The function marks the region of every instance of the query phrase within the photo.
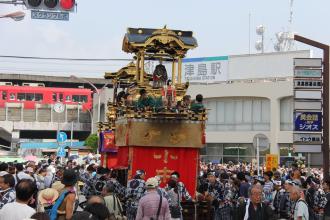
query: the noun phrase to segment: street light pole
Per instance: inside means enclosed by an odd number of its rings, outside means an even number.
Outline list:
[[[69,76],[72,78],[74,78],[83,82],[87,83],[92,86],[95,91],[96,94],[97,92],[98,98],[98,106],[97,123],[101,122],[100,121],[100,110],[101,100],[100,93],[96,86],[91,82],[88,80],[87,79],[78,77],[74,75]],[[108,84],[109,86],[109,83],[107,83],[99,90],[103,90]]]
[[[260,176],[260,149],[259,142],[259,138],[258,136],[256,140],[257,144],[256,142],[257,148],[257,175]]]
[[[87,110],[89,113],[91,120],[91,134],[93,134],[94,133],[93,128],[93,119],[91,111],[88,109]]]
[[[25,13],[21,11],[15,11],[17,12],[8,13],[10,14],[0,15],[0,18],[10,18],[14,20],[15,21],[19,21],[24,19],[25,15]]]
[[[294,35],[294,40],[295,40],[300,42],[323,50],[323,142],[322,146],[323,158],[323,174],[324,178],[328,178],[329,176],[329,48],[330,50],[329,45],[324,44],[298,35]]]

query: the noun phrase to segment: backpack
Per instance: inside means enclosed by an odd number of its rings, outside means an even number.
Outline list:
[[[66,191],[62,193],[58,198],[54,204],[46,208],[45,209],[45,213],[47,213],[50,218],[50,220],[56,220],[58,216],[57,217],[58,213],[57,211],[60,206],[64,200],[66,196],[71,192],[68,191]]]
[[[304,201],[308,208],[309,215],[312,216],[313,216],[314,210],[314,204],[315,206],[314,198],[316,191],[315,189],[311,188],[306,191],[306,202]]]
[[[105,180],[101,177],[99,178],[97,178],[95,183],[94,185],[94,189],[96,194],[99,195],[101,194],[103,189],[106,184],[106,180]]]
[[[316,190],[312,188],[311,188],[307,190],[306,193],[306,202],[308,206],[308,207],[313,208],[314,208],[314,196],[316,192]]]

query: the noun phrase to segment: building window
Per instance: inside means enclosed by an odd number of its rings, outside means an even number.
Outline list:
[[[2,100],[7,100],[7,93],[8,92],[4,91],[2,93]]]
[[[200,151],[202,161],[217,163],[222,162],[228,163],[230,161],[236,163],[239,161],[242,162],[251,162],[253,158],[254,159],[256,154],[255,149],[252,144],[248,143],[208,143],[205,148],[205,149]],[[263,161],[266,153],[269,153],[269,147],[267,150],[261,151],[260,152],[260,157],[261,161]]]
[[[55,103],[57,100],[57,95],[58,94],[54,93],[52,95],[52,99]]]
[[[87,101],[87,96],[83,95],[79,96],[81,97],[81,102],[86,103]]]
[[[285,131],[292,131],[293,129],[293,98],[291,97],[287,97],[280,100],[280,130]]]
[[[16,98],[14,93],[10,93],[10,100],[15,100],[15,98]]]
[[[43,99],[43,94],[36,93],[35,96],[35,101],[42,101]]]
[[[78,96],[80,95],[72,95],[72,101],[75,102],[79,102],[80,97]]]
[[[63,93],[60,93],[59,96],[59,101],[62,102],[63,102]]]
[[[25,101],[26,99],[26,94],[24,93],[18,93],[17,96],[17,100],[21,101]]]
[[[73,102],[77,102],[86,103],[87,101],[87,96],[83,95],[72,95],[72,100]]]
[[[34,93],[26,93],[26,101],[34,101]]]
[[[205,105],[208,110],[207,131],[266,131],[270,130],[270,102],[268,99],[256,98],[221,98],[219,99],[209,99],[205,100]]]

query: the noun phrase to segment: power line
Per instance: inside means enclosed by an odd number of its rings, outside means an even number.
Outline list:
[[[131,61],[134,59],[119,59],[101,58],[94,59],[92,58],[69,58],[51,57],[41,57],[23,56],[16,56],[0,55],[0,58],[8,58],[25,59],[31,59],[48,60],[53,60],[70,61]]]
[[[9,65],[13,64],[17,65],[18,63],[21,64],[29,64],[46,65],[52,65],[74,66],[108,66],[121,67],[124,65],[120,64],[113,64],[107,63],[109,64],[91,63],[64,63],[56,62],[58,63],[52,62],[37,61],[35,62],[29,61],[25,61],[15,60],[17,61],[11,60],[0,60],[0,63],[8,63]]]
[[[0,68],[1,71],[11,72],[15,71],[32,72],[36,72],[41,73],[46,72],[53,73],[51,72],[66,73],[75,73],[73,72],[88,73],[99,72],[103,73],[107,72],[111,72],[111,71],[104,69],[94,69],[88,70],[84,69],[73,69],[69,70],[61,69],[51,69],[45,70],[47,69],[42,70],[38,69],[20,68]]]

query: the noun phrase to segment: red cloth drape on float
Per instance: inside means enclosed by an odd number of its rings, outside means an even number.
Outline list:
[[[129,169],[129,180],[134,176],[136,170],[141,169],[146,170],[146,178],[153,177],[157,175],[162,178],[161,185],[162,187],[166,185],[170,177],[170,174],[175,171],[179,172],[180,176],[180,180],[184,183],[191,196],[195,195],[196,184],[199,155],[199,149],[195,148],[185,148],[163,147],[120,147],[117,155],[118,161],[116,167],[123,167],[127,166]]]

